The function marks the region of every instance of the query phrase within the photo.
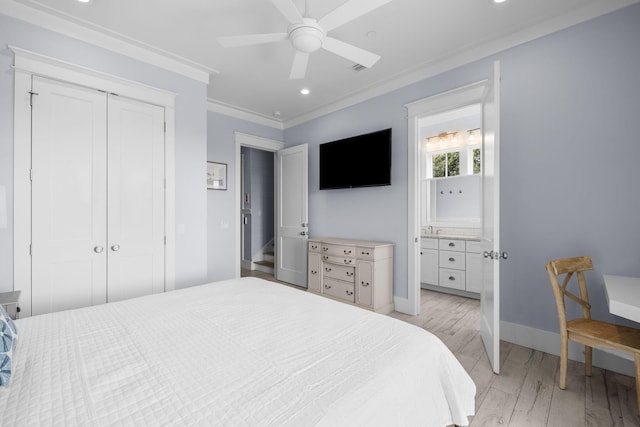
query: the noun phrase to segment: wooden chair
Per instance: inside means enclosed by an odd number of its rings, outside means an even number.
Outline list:
[[[640,413],[640,329],[631,328],[610,323],[591,319],[589,302],[584,272],[593,269],[590,257],[583,257],[569,258],[554,260],[547,263],[546,267],[553,289],[556,301],[560,328],[561,343],[559,388],[566,389],[568,346],[569,339],[585,345],[585,374],[591,377],[592,359],[592,347],[598,347],[612,349],[630,353],[634,355],[635,363],[637,404]],[[571,320],[566,319],[565,296],[581,305],[583,317]],[[573,275],[576,276],[579,287],[580,297],[568,291],[567,287]],[[558,282],[561,275],[565,275],[562,285]]]

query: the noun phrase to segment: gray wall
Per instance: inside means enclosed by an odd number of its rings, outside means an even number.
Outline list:
[[[7,187],[8,209],[8,228],[0,230],[0,292],[13,289],[13,131],[14,80],[12,68],[14,54],[7,48],[8,44],[155,87],[168,90],[177,93],[175,133],[176,149],[175,158],[176,172],[176,224],[184,225],[185,233],[176,237],[176,288],[184,287],[205,282],[207,277],[206,204],[206,189],[204,185],[207,129],[206,114],[206,85],[202,83],[88,44],[26,23],[0,14],[0,185]]]
[[[208,227],[207,231],[208,253],[208,281],[222,280],[236,277],[239,272],[235,272],[235,259],[236,251],[240,252],[241,248],[235,248],[235,231],[240,225],[240,218],[236,218],[235,194],[240,183],[235,183],[235,139],[234,132],[239,132],[271,139],[279,141],[283,141],[283,131],[234,118],[225,115],[209,111],[207,117],[208,128],[207,137],[207,160],[228,163],[228,191],[208,191],[207,200],[208,206],[207,217]]]
[[[602,273],[640,276],[640,226],[637,218],[640,211],[640,143],[638,137],[638,121],[640,108],[640,3],[613,13],[503,52],[340,111],[285,130],[286,146],[309,142],[310,236],[337,236],[388,241],[395,243],[394,294],[401,297],[407,297],[407,144],[406,103],[487,78],[494,58],[501,60],[501,247],[511,255],[501,265],[501,320],[557,332],[557,318],[551,288],[543,266],[549,259],[590,254],[596,268],[588,277],[594,317],[622,323],[630,323],[609,314],[603,288]],[[318,191],[318,144],[386,127],[393,127],[392,186],[379,188]]]

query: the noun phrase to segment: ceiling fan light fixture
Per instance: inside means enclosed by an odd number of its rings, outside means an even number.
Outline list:
[[[296,25],[290,30],[289,37],[292,44],[297,50],[306,53],[311,53],[316,51],[321,48],[325,35],[319,26],[314,22],[306,22],[308,21],[312,21],[305,17],[304,24]]]

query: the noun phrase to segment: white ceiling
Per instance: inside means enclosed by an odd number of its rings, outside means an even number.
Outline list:
[[[489,0],[395,0],[330,32],[330,36],[378,54],[382,57],[374,67],[358,72],[352,70],[353,63],[323,50],[312,53],[305,78],[301,80],[288,79],[295,51],[288,41],[247,47],[223,48],[215,41],[217,36],[261,33],[286,32],[288,23],[269,0],[92,0],[87,5],[71,0],[0,0],[0,6],[13,2],[62,18],[84,27],[151,50],[211,73],[208,95],[214,106],[228,106],[285,127],[435,74],[515,45],[634,3],[640,0],[509,0],[502,4],[494,4]],[[319,19],[347,0],[293,0],[300,12]],[[303,97],[299,92],[302,87],[310,88],[311,94]],[[366,36],[371,31],[375,31],[375,37]]]

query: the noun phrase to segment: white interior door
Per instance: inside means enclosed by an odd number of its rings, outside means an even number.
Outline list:
[[[107,301],[111,302],[164,291],[164,235],[164,108],[118,96],[109,96],[108,103],[108,263]]]
[[[106,93],[41,78],[33,77],[32,136],[32,259],[32,315],[93,305],[106,302],[106,136]]]
[[[276,188],[276,279],[303,287],[307,287],[307,251],[308,229],[308,145],[301,145],[277,151]]]
[[[500,124],[499,115],[500,75],[499,62],[496,61],[485,94],[482,104],[483,153],[482,172],[483,205],[482,226],[482,243],[483,247],[482,274],[481,307],[481,320],[480,331],[490,362],[495,373],[499,373],[500,367],[499,299],[500,271],[498,262],[500,258],[500,241],[499,226],[500,214],[499,185],[499,160]]]

